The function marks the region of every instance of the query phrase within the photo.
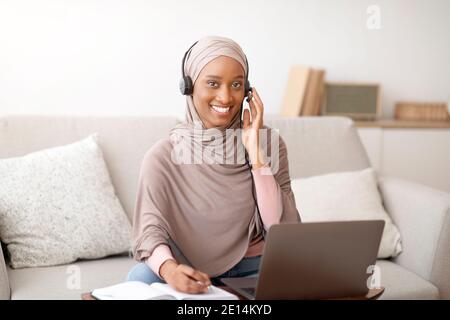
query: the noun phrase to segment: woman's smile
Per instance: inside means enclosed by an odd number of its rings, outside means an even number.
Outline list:
[[[220,116],[227,116],[231,113],[232,107],[233,106],[222,106],[218,104],[212,104],[211,107],[212,112]]]

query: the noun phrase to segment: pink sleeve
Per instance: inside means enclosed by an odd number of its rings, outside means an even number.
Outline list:
[[[169,246],[165,244],[161,244],[156,247],[151,255],[147,258],[146,263],[156,275],[157,275],[162,279],[161,274],[160,276],[159,270],[163,262],[164,262],[169,259],[171,259],[175,260],[172,254]]]
[[[265,167],[261,167],[252,171],[255,184],[256,194],[258,205],[265,230],[267,231],[272,224],[279,224],[282,211],[281,189],[276,181],[269,168]]]

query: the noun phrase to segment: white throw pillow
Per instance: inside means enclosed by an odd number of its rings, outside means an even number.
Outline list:
[[[355,220],[385,220],[385,226],[378,254],[378,258],[396,257],[401,251],[401,238],[398,228],[393,224],[392,220],[383,207],[381,197],[379,193],[376,175],[372,167],[361,171],[342,172],[292,180],[292,188],[302,222],[344,221]]]
[[[131,225],[115,193],[102,152],[96,141],[97,134],[94,134],[83,140],[75,143],[31,153],[22,157],[0,159],[0,238],[7,246],[11,267],[15,268],[49,266],[69,263],[79,259],[94,259],[129,251],[131,242]]]

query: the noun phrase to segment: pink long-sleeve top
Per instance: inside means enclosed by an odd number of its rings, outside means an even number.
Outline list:
[[[264,228],[267,232],[271,225],[279,223],[282,211],[281,192],[280,187],[272,174],[266,174],[271,171],[266,168],[262,167],[257,169],[252,170],[256,193],[257,200],[262,221],[263,221]],[[171,259],[175,260],[168,245],[162,244],[155,248],[151,255],[147,258],[146,262],[155,274],[162,278],[159,272],[161,266],[166,260]],[[262,254],[264,245],[264,241],[261,234],[261,236],[252,240],[244,257],[254,257]]]

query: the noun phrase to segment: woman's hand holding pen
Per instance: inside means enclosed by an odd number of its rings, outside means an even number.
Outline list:
[[[259,139],[259,129],[261,129],[263,125],[263,114],[264,108],[263,103],[258,94],[255,88],[253,88],[249,95],[249,100],[250,112],[246,109],[244,110],[243,121],[242,143],[246,149],[250,159],[252,165],[252,169],[256,169],[260,167],[264,166],[264,154],[260,148]],[[250,113],[251,112],[252,120],[250,123]]]
[[[181,292],[193,294],[203,293],[208,291],[208,288],[211,284],[211,282],[208,275],[200,271],[196,270],[189,266],[184,264],[178,264],[175,260],[169,259],[162,264],[160,268],[160,274],[163,279],[173,288]]]

